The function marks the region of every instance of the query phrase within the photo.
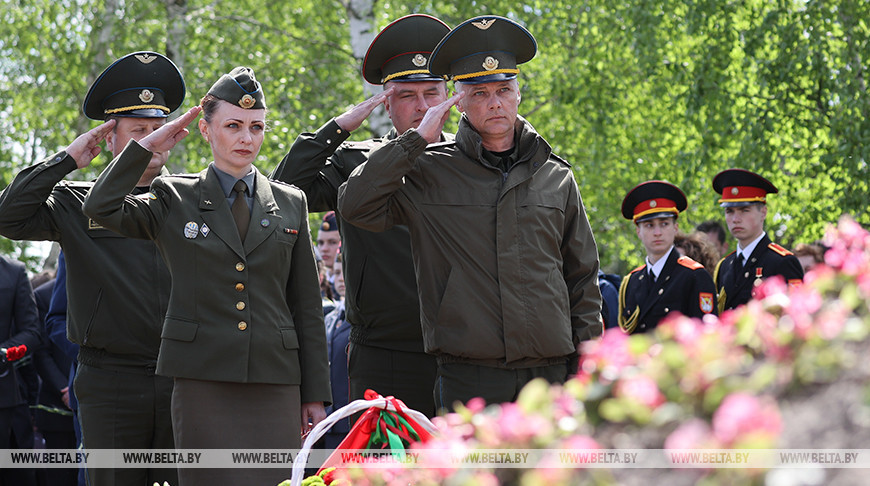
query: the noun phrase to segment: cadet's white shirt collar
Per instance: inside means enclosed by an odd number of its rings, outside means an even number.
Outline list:
[[[735,256],[735,258],[741,254],[743,255],[744,263],[748,262],[750,256],[758,244],[763,238],[767,233],[763,231],[760,235],[745,248],[741,248],[738,241],[737,250],[738,255]]]
[[[674,251],[674,245],[672,245],[666,254],[659,259],[655,264],[651,264],[648,255],[646,258],[646,262],[648,269],[652,271],[656,277],[656,280],[660,276],[667,261],[672,251]]]

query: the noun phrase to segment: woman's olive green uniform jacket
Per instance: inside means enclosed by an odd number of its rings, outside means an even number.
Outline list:
[[[318,281],[309,229],[305,196],[298,188],[269,180],[257,171],[250,226],[243,245],[215,172],[209,168],[197,174],[166,176],[155,179],[149,193],[138,196],[126,196],[151,159],[151,153],[132,141],[101,175],[84,204],[84,212],[104,226],[129,237],[154,239],[172,275],[172,290],[163,329],[157,372],[167,376],[230,382],[301,385],[302,402],[330,401],[329,371]],[[143,286],[142,292],[154,291]]]

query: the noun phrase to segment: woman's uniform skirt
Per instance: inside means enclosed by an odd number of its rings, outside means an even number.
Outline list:
[[[177,449],[233,449],[237,450],[266,449],[277,451],[286,451],[300,448],[301,414],[300,391],[298,385],[255,384],[221,382],[176,378],[172,396],[172,420],[175,445]],[[290,477],[292,464],[285,467],[265,468],[207,469],[191,467],[181,467],[178,471],[180,486],[193,486],[223,484],[275,485]]]

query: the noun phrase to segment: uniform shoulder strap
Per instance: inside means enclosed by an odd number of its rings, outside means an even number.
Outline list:
[[[678,264],[690,269],[693,270],[703,269],[705,267],[701,263],[697,262],[689,257],[684,255],[677,260]]]
[[[770,249],[782,256],[786,256],[793,255],[793,253],[785,248],[775,243],[771,242],[768,246]]]

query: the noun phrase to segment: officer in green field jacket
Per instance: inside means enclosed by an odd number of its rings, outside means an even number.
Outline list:
[[[346,288],[346,309],[351,328],[348,363],[350,400],[362,399],[367,388],[386,396],[396,396],[411,408],[433,417],[435,409],[432,393],[436,369],[435,358],[424,352],[417,291],[407,226],[399,225],[378,234],[343,222],[340,226]],[[370,150],[380,143],[381,139],[341,143],[383,102],[395,127],[384,138],[389,141],[409,129],[418,126],[426,110],[447,98],[445,78],[428,73],[426,65],[431,50],[450,29],[447,25],[432,16],[416,14],[398,19],[383,29],[369,47],[362,69],[366,81],[376,85],[383,84],[386,89],[319,128],[317,134],[301,134],[270,177],[299,186],[306,192],[310,211],[336,210],[338,189],[354,169],[366,161]],[[453,135],[447,134],[441,137],[450,141]]]
[[[521,387],[535,376],[562,383],[573,371],[580,342],[602,334],[597,249],[570,165],[553,154],[549,146],[517,112],[520,98],[516,66],[533,58],[537,46],[529,31],[503,17],[485,16],[468,20],[447,34],[434,50],[428,66],[433,74],[452,74],[459,93],[428,111],[417,129],[412,129],[372,152],[367,163],[357,168],[339,192],[339,209],[348,222],[373,231],[382,231],[400,223],[409,225],[420,296],[425,350],[437,356],[438,374],[434,391],[437,406],[444,408],[479,395],[489,402],[514,401]],[[438,142],[442,125],[454,103],[464,113],[454,142]]]
[[[130,139],[140,139],[163,125],[169,113],[181,105],[185,95],[184,81],[175,65],[164,56],[151,52],[136,52],[123,57],[106,69],[90,88],[83,107],[85,115],[92,119],[115,120],[109,131],[100,126],[77,138],[68,148],[21,172],[0,195],[0,235],[15,239],[59,241],[66,256],[68,304],[68,338],[80,346],[75,386],[85,448],[174,449],[170,416],[171,379],[155,375],[161,330],[169,299],[170,275],[153,242],[124,238],[89,219],[82,212],[82,203],[93,184],[89,182],[70,182],[61,180],[74,169],[86,167],[99,152],[98,144],[105,137],[110,151],[118,155]],[[177,483],[174,468],[89,469],[88,478],[91,485]],[[169,152],[154,154],[132,194],[146,192],[153,178],[162,171]]]

